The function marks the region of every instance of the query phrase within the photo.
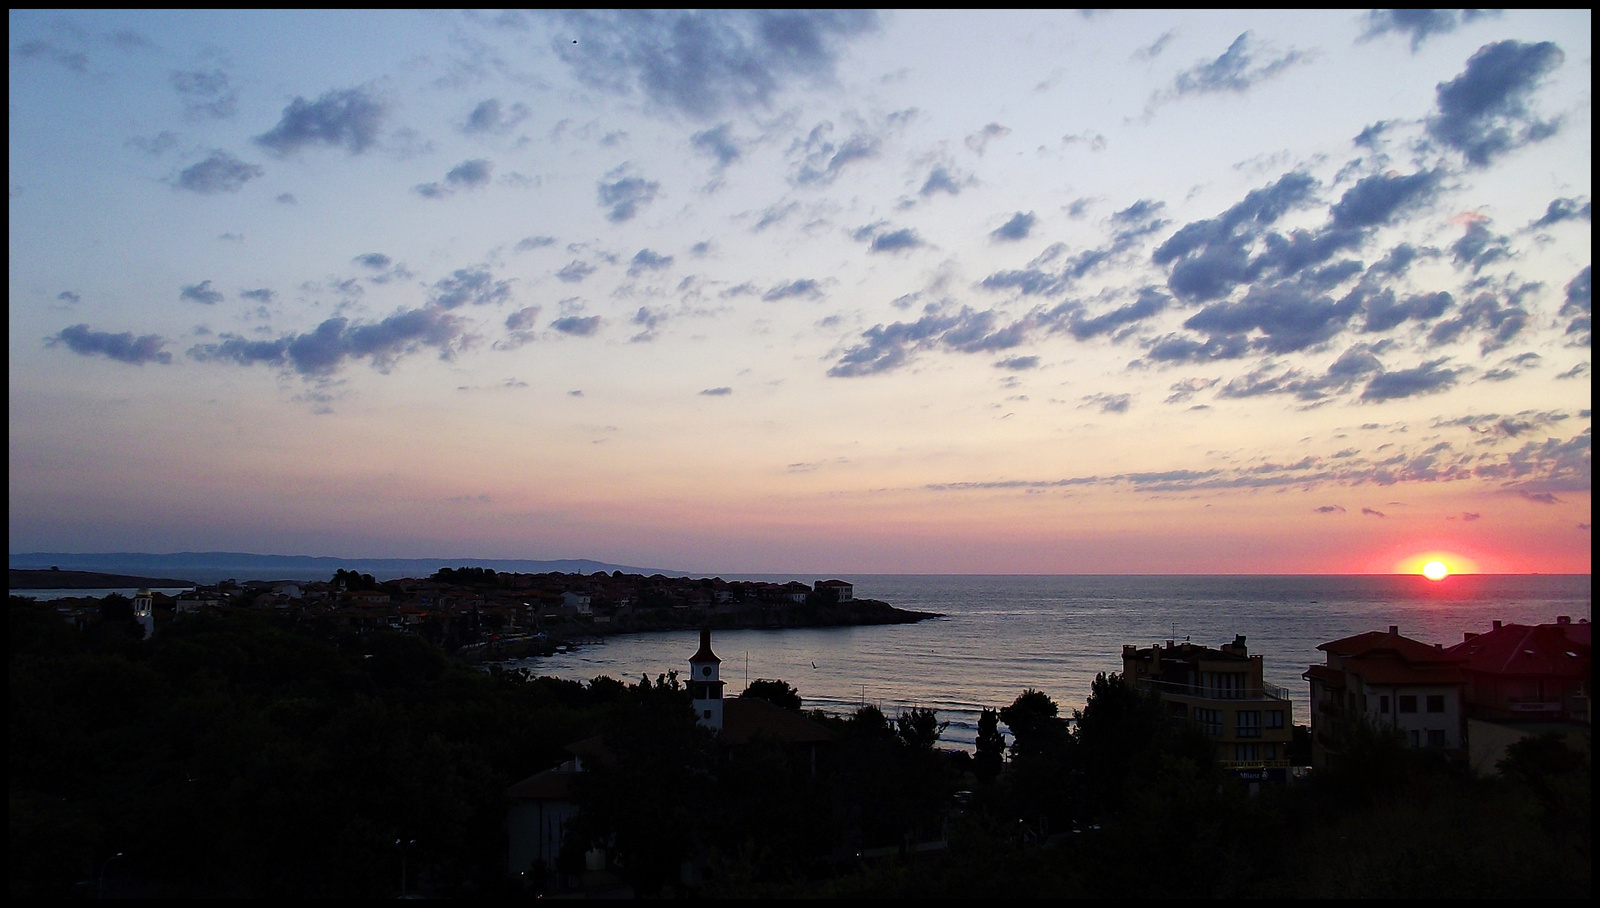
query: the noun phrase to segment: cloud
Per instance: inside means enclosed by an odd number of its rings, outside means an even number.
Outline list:
[[[170,364],[172,355],[162,349],[168,341],[155,334],[136,337],[130,331],[116,334],[91,330],[87,324],[77,324],[64,329],[57,334],[47,339],[47,344],[53,346],[64,344],[70,351],[86,356],[102,355],[117,361],[141,366],[149,362]]]
[[[297,199],[293,194],[285,192],[280,194],[276,197],[276,201],[282,204],[292,205],[297,204]]]
[[[1084,317],[1081,310],[1074,312],[1069,321],[1068,330],[1076,339],[1083,340],[1113,332],[1122,326],[1142,320],[1164,311],[1171,301],[1170,297],[1153,288],[1147,287],[1142,289],[1134,302],[1092,318]]]
[[[553,245],[558,241],[553,237],[540,235],[527,237],[519,241],[514,247],[516,252],[524,252]]]
[[[579,336],[591,336],[598,331],[602,323],[602,319],[599,315],[584,317],[573,315],[556,319],[549,326],[563,333]]]
[[[230,89],[227,75],[219,70],[207,71],[176,71],[170,74],[170,82],[183,98],[186,114],[191,119],[227,119],[234,115],[237,106],[238,92]]]
[[[1242,93],[1291,66],[1308,60],[1309,56],[1293,49],[1283,56],[1260,60],[1261,50],[1248,31],[1240,34],[1223,54],[1212,60],[1201,62],[1178,74],[1167,93],[1168,97],[1221,92]]]
[[[1313,509],[1313,513],[1328,514],[1337,513],[1341,514],[1346,513],[1346,509],[1341,506],[1335,505],[1324,505]]]
[[[1427,321],[1437,318],[1455,305],[1451,294],[1444,291],[1426,294],[1414,294],[1397,301],[1393,290],[1386,288],[1381,291],[1368,295],[1364,302],[1365,317],[1363,331],[1371,333],[1388,331],[1408,320]]]
[[[978,131],[966,137],[964,141],[967,147],[981,156],[985,153],[988,143],[995,139],[1002,138],[1010,133],[1010,129],[996,122],[991,122]]]
[[[379,371],[387,371],[399,357],[424,348],[438,349],[442,358],[453,356],[464,333],[463,320],[434,306],[402,311],[375,323],[359,324],[341,316],[327,319],[310,332],[283,336],[275,340],[257,341],[227,335],[218,343],[198,345],[190,349],[189,356],[201,362],[224,362],[247,366],[259,363],[290,369],[305,377],[324,377],[337,371],[350,359],[368,358]]]
[[[776,285],[762,294],[762,300],[768,302],[774,302],[797,297],[801,297],[814,300],[821,297],[822,293],[820,283],[814,279],[804,278]]]
[[[1413,54],[1430,36],[1447,34],[1456,30],[1459,25],[1470,23],[1481,17],[1498,15],[1498,11],[1470,9],[1459,10],[1449,9],[1374,9],[1366,14],[1367,28],[1359,40],[1368,40],[1387,33],[1395,32],[1409,35]]]
[[[487,185],[492,177],[493,163],[486,159],[473,159],[461,163],[447,172],[444,181],[416,185],[413,190],[427,198],[443,198],[459,190],[471,189]]]
[[[697,392],[702,396],[727,396],[733,393],[731,387],[723,386],[721,387],[710,388]]]
[[[512,297],[510,282],[503,280],[496,281],[487,267],[479,266],[473,268],[459,269],[434,284],[431,295],[432,304],[447,310],[466,305],[492,305],[510,301]]]
[[[1566,220],[1579,219],[1587,221],[1591,220],[1591,204],[1588,199],[1568,198],[1558,198],[1550,202],[1544,215],[1529,225],[1530,229],[1544,228]]]
[[[606,216],[611,222],[621,222],[629,220],[636,216],[641,208],[655,200],[661,184],[634,176],[622,176],[626,165],[605,175],[613,182],[600,182],[597,187],[599,203],[602,208],[608,209]]]
[[[1491,233],[1485,220],[1475,220],[1468,224],[1462,238],[1451,246],[1452,257],[1457,267],[1470,267],[1475,275],[1491,263],[1510,258],[1512,254],[1509,245],[1510,237]]]
[[[1453,386],[1461,370],[1441,368],[1449,359],[1441,358],[1430,361],[1411,369],[1380,373],[1371,379],[1361,396],[1364,401],[1379,402],[1444,391]]]
[[[595,266],[579,260],[574,260],[555,273],[558,279],[566,283],[579,283],[596,270]]]
[[[829,139],[834,129],[831,122],[823,121],[813,128],[804,139],[795,141],[789,150],[791,154],[799,153],[799,161],[791,178],[795,184],[824,186],[832,183],[849,164],[877,157],[882,143],[880,138],[864,132],[857,132],[838,144]]]
[[[256,289],[248,289],[240,291],[239,297],[261,303],[269,303],[275,298],[276,294],[271,289],[263,288]]]
[[[713,158],[719,168],[727,167],[739,159],[743,155],[739,143],[732,137],[732,123],[723,123],[713,128],[695,133],[691,136],[691,146],[696,150]]]
[[[989,235],[997,241],[1015,241],[1027,238],[1037,221],[1036,216],[1031,212],[1017,212],[1006,223],[992,231]]]
[[[553,44],[557,55],[585,84],[623,95],[639,89],[656,105],[701,120],[711,119],[730,109],[766,108],[773,96],[797,80],[822,81],[830,78],[845,41],[877,30],[877,14],[868,11],[779,10],[712,10],[694,11],[573,11],[560,14],[561,29]]]
[[[281,156],[291,155],[309,146],[343,147],[352,154],[362,153],[376,143],[380,129],[387,115],[387,105],[360,88],[327,91],[313,103],[297,96],[285,109],[279,123],[267,132],[255,137],[254,141]]]
[[[913,228],[903,228],[897,230],[881,232],[873,235],[869,248],[869,252],[896,252],[921,247],[924,243]]]
[[[1039,366],[1040,360],[1039,356],[1013,356],[998,361],[993,364],[995,368],[1011,371],[1025,371],[1034,369]]]
[[[912,353],[920,349],[940,348],[969,353],[998,351],[1015,347],[1025,339],[1029,323],[1021,320],[1001,327],[998,323],[999,315],[995,310],[973,310],[965,306],[958,313],[948,314],[930,306],[926,314],[915,322],[898,322],[888,325],[879,324],[861,333],[862,342],[848,349],[827,373],[834,377],[857,377],[890,371],[907,364]]]
[[[1384,512],[1368,507],[1363,507],[1361,510],[1361,514],[1365,516],[1374,516],[1380,518],[1384,518],[1387,516]]]
[[[197,284],[181,286],[180,299],[196,302],[208,305],[212,305],[222,302],[225,298],[223,293],[214,289],[210,280],[205,280]]]
[[[1509,40],[1485,45],[1473,54],[1461,76],[1437,86],[1437,114],[1427,121],[1427,133],[1446,146],[1461,152],[1471,166],[1486,166],[1495,158],[1518,147],[1550,137],[1560,128],[1559,120],[1543,121],[1536,119],[1525,104],[1545,76],[1561,64],[1565,54],[1552,42],[1530,44]]]
[[[379,271],[386,269],[393,263],[389,256],[380,253],[372,252],[356,256],[352,261],[357,264]]]
[[[919,196],[929,197],[936,192],[944,192],[951,195],[958,195],[966,185],[972,181],[970,177],[959,179],[941,164],[933,168],[923,185],[919,190]]]
[[[502,106],[499,100],[491,98],[480,102],[469,114],[461,129],[463,133],[470,135],[504,135],[531,116],[532,112],[526,105],[517,101],[507,108]]]
[[[43,40],[31,40],[19,44],[16,52],[22,59],[41,59],[56,63],[73,72],[83,74],[87,72],[88,64],[88,56],[81,52],[63,50]]]
[[[1571,317],[1565,332],[1583,346],[1589,346],[1591,337],[1591,311],[1592,289],[1591,266],[1586,266],[1566,285],[1564,301],[1558,314]]]
[[[70,304],[74,304],[81,301],[81,296],[73,291],[62,291],[56,297],[57,300]]]
[[[183,170],[171,181],[174,189],[181,189],[203,194],[214,194],[222,192],[238,192],[249,180],[264,175],[264,170],[260,166],[244,162],[222,150],[213,150],[209,157]]]
[[[1500,348],[1519,334],[1528,322],[1529,314],[1518,302],[1524,291],[1530,288],[1514,293],[1503,303],[1495,294],[1486,292],[1478,294],[1473,300],[1462,305],[1455,316],[1436,323],[1428,336],[1429,343],[1436,346],[1453,341],[1468,330],[1482,328],[1488,332],[1482,343],[1482,351],[1487,352]]]
[[[526,331],[532,328],[538,315],[541,310],[540,306],[535,305],[520,309],[508,315],[505,321],[506,328],[513,331]]]
[[[1360,228],[1379,226],[1390,222],[1395,215],[1432,197],[1439,187],[1440,177],[1437,171],[1421,171],[1408,175],[1392,173],[1377,174],[1363,178],[1345,192],[1329,211],[1335,227]]]
[[[1167,45],[1175,36],[1175,30],[1168,30],[1162,34],[1153,42],[1149,45],[1136,49],[1132,56],[1133,59],[1147,62],[1153,60],[1160,55]]]
[[[1103,413],[1126,413],[1131,404],[1131,395],[1126,393],[1116,394],[1102,392],[1084,397],[1083,399],[1086,403],[1098,406]]]
[[[630,277],[635,277],[645,272],[665,269],[672,264],[674,257],[670,255],[664,255],[656,253],[648,249],[640,249],[632,259],[627,272]]]

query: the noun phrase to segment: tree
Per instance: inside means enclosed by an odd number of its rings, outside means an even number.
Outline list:
[[[741,696],[764,700],[778,706],[801,711],[803,702],[797,690],[782,680],[770,679],[757,679],[749,684]]]
[[[935,711],[931,709],[914,707],[910,710],[899,714],[896,719],[896,732],[902,744],[914,751],[921,752],[931,752],[948,726],[949,722],[939,723]]]
[[[998,718],[1010,728],[1014,739],[1011,748],[1012,757],[1041,755],[1053,749],[1066,738],[1067,725],[1058,715],[1059,709],[1053,700],[1043,692],[1029,688],[1016,698],[1012,704],[999,710]]]
[[[998,730],[999,716],[997,711],[990,709],[983,709],[979,718],[974,761],[974,773],[984,781],[993,781],[1001,771],[1006,743],[1004,734]]]

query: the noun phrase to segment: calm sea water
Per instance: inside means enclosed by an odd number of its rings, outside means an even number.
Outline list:
[[[742,690],[746,679],[779,678],[797,688],[807,707],[848,714],[863,702],[876,705],[891,717],[912,706],[935,709],[949,723],[944,743],[971,748],[980,709],[1004,707],[1026,688],[1043,690],[1067,713],[1082,708],[1097,672],[1121,672],[1121,647],[1185,639],[1214,648],[1242,633],[1251,653],[1263,656],[1266,681],[1290,691],[1296,724],[1308,723],[1308,686],[1301,676],[1309,664],[1325,661],[1318,644],[1396,624],[1404,636],[1451,646],[1469,632],[1489,630],[1494,620],[1527,624],[1591,618],[1590,575],[1453,576],[1438,584],[1412,576],[1060,576],[872,575],[851,577],[857,597],[882,600],[903,608],[943,613],[946,617],[907,626],[715,632],[713,643],[730,696]],[[697,649],[698,632],[680,631],[616,637],[572,652],[511,663],[541,674],[582,681],[601,675],[631,681],[673,670],[686,677],[688,657]]]

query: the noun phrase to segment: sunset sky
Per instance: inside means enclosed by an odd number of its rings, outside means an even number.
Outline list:
[[[709,573],[1326,573],[1408,571],[1437,556],[1457,571],[1589,573],[1591,564],[1591,13],[701,12],[697,13],[15,12],[10,13],[10,551],[227,551],[367,557],[579,558]]]

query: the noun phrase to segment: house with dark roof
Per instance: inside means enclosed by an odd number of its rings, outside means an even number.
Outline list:
[[[1463,660],[1470,765],[1481,774],[1492,774],[1509,745],[1524,737],[1545,732],[1556,732],[1586,750],[1592,714],[1590,692],[1591,657],[1589,621],[1572,622],[1570,616],[1560,616],[1555,623],[1535,625],[1505,624],[1497,620],[1489,632],[1464,634],[1464,640],[1447,651]]]
[[[1435,748],[1463,755],[1466,741],[1463,657],[1447,651],[1440,645],[1432,645],[1400,635],[1398,626],[1390,626],[1387,632],[1369,632],[1321,644],[1318,648],[1326,653],[1326,664],[1309,666],[1303,677],[1310,683],[1313,767],[1325,767],[1331,755],[1335,758],[1358,723],[1396,730],[1411,748]]]

